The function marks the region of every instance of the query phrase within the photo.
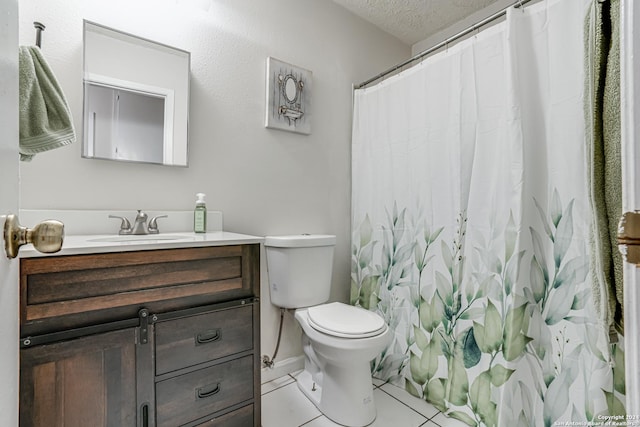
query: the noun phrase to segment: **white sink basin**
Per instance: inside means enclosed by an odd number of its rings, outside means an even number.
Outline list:
[[[126,242],[149,241],[169,241],[189,239],[193,239],[193,236],[179,235],[171,235],[153,234],[151,235],[121,235],[105,237],[101,238],[89,239],[86,241],[93,242]]]

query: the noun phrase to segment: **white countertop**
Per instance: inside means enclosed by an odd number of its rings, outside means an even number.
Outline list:
[[[265,238],[256,236],[220,231],[202,233],[190,232],[161,233],[156,235],[126,235],[120,236],[116,234],[88,235],[71,235],[64,238],[62,250],[56,253],[44,254],[35,250],[33,245],[29,244],[20,248],[20,258],[26,258],[52,256],[85,254],[164,249],[215,246],[261,243]]]

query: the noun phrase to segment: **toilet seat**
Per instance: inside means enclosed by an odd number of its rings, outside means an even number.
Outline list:
[[[383,318],[376,313],[357,307],[337,302],[307,308],[307,317],[309,325],[314,329],[325,334],[342,338],[364,338],[378,335],[385,331],[387,327]]]

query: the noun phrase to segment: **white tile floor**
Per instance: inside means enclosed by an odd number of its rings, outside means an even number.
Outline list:
[[[327,418],[302,394],[295,382],[295,373],[262,384],[262,427],[341,427]],[[448,418],[427,402],[412,396],[400,388],[374,379],[374,398],[378,411],[378,415],[371,427],[468,427],[457,420]]]

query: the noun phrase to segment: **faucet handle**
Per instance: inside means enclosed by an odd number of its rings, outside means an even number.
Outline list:
[[[127,218],[119,216],[113,215],[108,215],[109,218],[120,219],[121,221],[121,225],[120,227],[119,234],[127,234],[131,232],[132,230],[131,224]]]
[[[158,215],[156,216],[155,216],[149,221],[148,226],[148,233],[151,234],[158,234],[159,232],[158,226],[157,223],[157,219],[161,218],[165,218],[169,216],[167,215]]]

